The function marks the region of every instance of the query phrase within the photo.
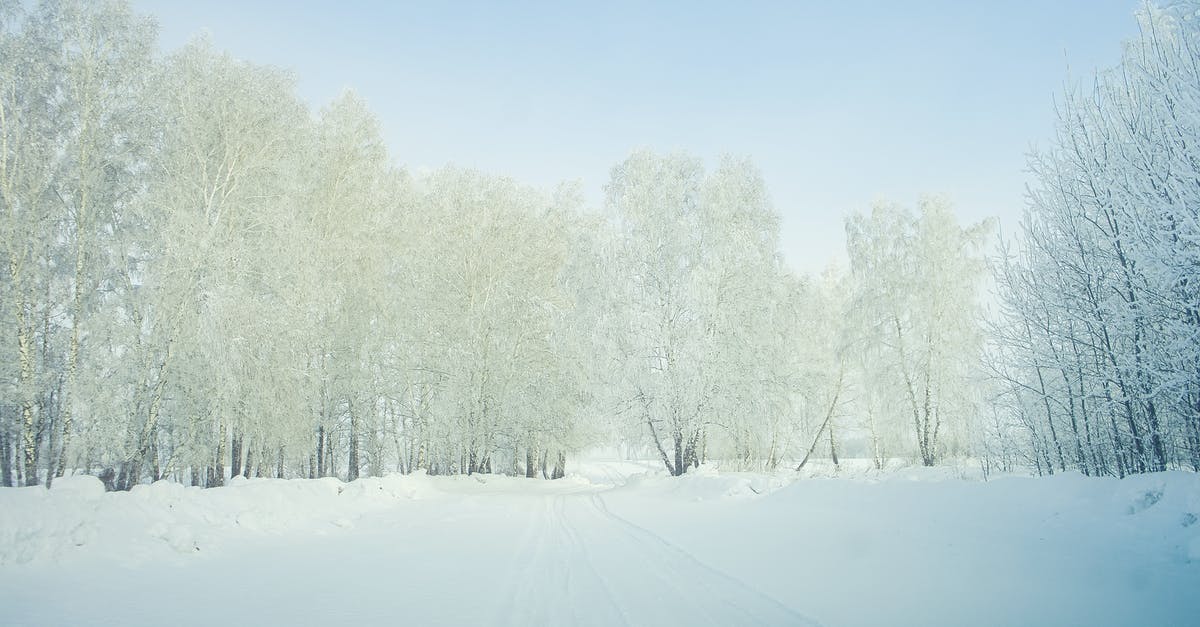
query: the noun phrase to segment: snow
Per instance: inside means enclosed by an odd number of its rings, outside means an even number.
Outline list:
[[[1172,473],[1116,479],[1092,479],[1073,474],[1044,478],[1002,478],[987,483],[946,479],[936,470],[923,482],[916,470],[875,481],[807,479],[731,508],[724,484],[714,483],[710,499],[697,498],[696,481],[673,484],[659,479],[605,496],[614,509],[711,565],[828,625],[1193,625],[1200,607],[1200,563],[1192,551],[1200,536],[1195,514],[1200,510],[1200,482],[1194,473]],[[652,505],[682,495],[671,509]]]
[[[945,470],[842,471],[837,478],[819,465],[797,474],[729,473],[703,467],[681,478],[667,477],[651,463],[594,461],[577,465],[576,474],[557,482],[490,476],[458,477],[399,476],[356,480],[235,480],[226,488],[203,490],[164,482],[108,494],[94,477],[67,477],[53,487],[0,489],[0,604],[6,625],[306,624],[537,625],[1189,625],[1200,610],[1200,477],[1192,473],[1161,473],[1116,480],[1067,474],[1044,478],[1004,477],[985,482],[952,478]]]

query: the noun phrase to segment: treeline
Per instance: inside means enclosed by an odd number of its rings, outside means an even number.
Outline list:
[[[319,477],[422,471],[436,474],[495,472],[550,478],[563,477],[572,452],[621,443],[655,456],[675,475],[712,459],[733,467],[770,469],[846,453],[934,465],[947,457],[980,458],[988,469],[1028,464],[1044,471],[1086,465],[1087,472],[1131,472],[1183,465],[1196,422],[1195,392],[1195,243],[1195,196],[1175,198],[1175,230],[1133,243],[1140,226],[1121,223],[1121,240],[1036,238],[1060,209],[1082,220],[1079,207],[1035,201],[1023,241],[1000,267],[1005,319],[987,334],[980,299],[989,227],[959,226],[947,201],[926,197],[915,210],[884,203],[847,221],[849,270],[799,277],[780,260],[777,215],[760,176],[748,161],[725,157],[711,170],[689,155],[637,152],[613,168],[601,212],[587,210],[573,184],[546,191],[458,167],[417,176],[396,165],[366,104],[349,92],[315,113],[299,100],[288,73],[231,58],[199,40],[168,56],[158,53],[153,24],[118,1],[47,0],[28,11],[18,2],[0,7],[0,299],[0,467],[3,485],[50,483],[68,471],[99,474],[121,489],[161,478],[214,487],[234,476]],[[1124,255],[1143,278],[1092,286],[1107,301],[1101,314],[1080,304],[1069,273],[1042,265],[1042,249],[1069,255],[1078,247],[1092,265]],[[1162,109],[1191,111],[1191,126],[1175,121],[1180,152],[1164,163],[1141,164],[1146,186],[1195,167],[1195,98]],[[1113,300],[1133,280],[1136,307]],[[1127,206],[1149,212],[1147,194]],[[1120,279],[1119,263],[1096,277]],[[1072,457],[1070,433],[1087,446]],[[1171,235],[1174,249],[1153,248]]]
[[[1033,188],[1018,241],[1003,252],[997,262],[997,280],[1004,319],[995,329],[996,375],[1001,385],[1003,410],[1016,418],[1002,438],[1008,454],[1044,472],[1074,469],[1090,474],[1118,475],[1185,467],[1200,470],[1200,2],[1180,2],[1168,10],[1148,9],[1140,14],[1141,37],[1126,44],[1119,68],[1099,74],[1090,89],[1070,89],[1059,104],[1056,141],[1030,159],[1038,184]]]

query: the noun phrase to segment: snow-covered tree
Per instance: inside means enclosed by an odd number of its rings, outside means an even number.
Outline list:
[[[377,417],[387,383],[391,331],[393,324],[391,299],[396,293],[389,281],[394,231],[399,204],[394,195],[392,171],[376,120],[361,99],[349,91],[322,111],[316,130],[310,186],[306,194],[300,246],[291,250],[300,257],[290,260],[302,269],[298,281],[298,323],[305,331],[299,350],[307,352],[306,365],[310,370],[310,403],[314,408],[315,456],[320,475],[335,472],[325,454],[337,437],[345,442],[347,478],[357,478],[363,466],[362,445],[374,439]]]
[[[0,200],[4,208],[2,239],[7,269],[4,285],[7,304],[4,328],[13,332],[4,345],[16,348],[7,363],[15,364],[15,384],[4,393],[19,406],[22,466],[26,484],[37,483],[39,468],[45,468],[47,482],[64,472],[77,413],[88,410],[96,389],[80,383],[83,337],[99,330],[91,317],[99,310],[111,267],[116,231],[131,201],[142,187],[140,180],[151,139],[145,82],[153,67],[153,27],[121,2],[44,1],[31,7],[8,3],[0,13],[0,147]],[[13,425],[0,425],[0,448],[7,454]],[[4,464],[7,484],[10,465]]]
[[[1200,273],[1200,147],[1200,25],[1194,3],[1179,3],[1166,10],[1149,7],[1140,13],[1141,36],[1126,45],[1120,67],[1098,74],[1092,90],[1069,89],[1058,108],[1057,137],[1050,147],[1031,156],[1031,167],[1039,181],[1032,191],[1019,241],[1001,259],[998,281],[1005,317],[998,329],[995,366],[1007,403],[1028,439],[1030,461],[1045,472],[1074,467],[1088,473],[1121,475],[1185,465],[1200,469],[1200,356],[1197,277]]]
[[[894,415],[881,419],[908,422],[917,457],[925,465],[934,465],[944,454],[964,449],[970,422],[977,412],[972,391],[976,388],[982,360],[981,280],[986,269],[980,249],[987,230],[986,223],[960,228],[946,200],[929,196],[919,201],[919,214],[892,204],[877,204],[869,215],[856,214],[847,221],[847,241],[853,284],[852,305],[862,349],[869,355],[864,361],[871,373],[863,380],[888,395],[885,405]]]
[[[619,393],[621,412],[647,436],[670,473],[680,476],[704,458],[711,429],[719,428],[736,443],[747,420],[760,420],[782,410],[787,390],[768,351],[783,341],[772,324],[778,286],[777,218],[771,209],[760,177],[747,163],[725,158],[715,172],[706,176],[699,160],[685,156],[637,152],[613,170],[608,189],[608,207],[617,232],[612,258],[613,317],[619,329],[612,341],[619,376],[612,384]]]
[[[414,296],[419,298],[429,325],[419,329],[427,346],[426,355],[436,360],[431,370],[441,373],[436,410],[442,412],[443,433],[453,436],[439,445],[442,469],[454,467],[465,473],[495,468],[499,460],[494,458],[516,448],[538,452],[545,435],[545,421],[562,419],[556,403],[571,396],[557,384],[563,368],[557,361],[564,349],[557,337],[563,311],[569,304],[560,278],[567,256],[565,223],[574,207],[559,206],[568,199],[547,197],[507,180],[450,168],[422,181],[422,209],[431,223],[418,245],[424,259],[419,271],[422,288]]]
[[[198,40],[168,59],[160,79],[164,124],[161,153],[150,163],[153,179],[141,210],[149,228],[142,263],[126,277],[131,324],[124,350],[131,350],[141,372],[132,380],[129,441],[119,484],[137,483],[147,465],[160,472],[160,425],[164,402],[171,403],[171,433],[190,434],[191,457],[182,460],[185,466],[207,468],[207,484],[223,483],[228,437],[249,419],[248,399],[258,376],[271,372],[260,361],[259,343],[270,341],[270,325],[262,325],[272,308],[266,254],[275,231],[290,210],[288,182],[294,163],[296,129],[302,129],[306,116],[294,95],[290,77],[276,70],[247,64],[212,50],[208,43]]]
[[[830,268],[814,281],[806,281],[800,285],[795,297],[798,310],[795,322],[794,366],[797,377],[797,413],[805,447],[797,469],[801,469],[818,448],[826,448],[833,463],[838,464],[838,435],[848,399],[853,376],[850,341],[853,328],[846,323],[849,313],[847,307],[848,292],[847,279],[834,268]],[[872,426],[868,411],[868,427]]]

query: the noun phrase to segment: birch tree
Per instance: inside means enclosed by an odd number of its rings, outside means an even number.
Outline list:
[[[39,466],[45,466],[47,483],[64,472],[77,407],[87,407],[92,390],[79,385],[80,337],[89,330],[89,318],[98,305],[97,292],[108,276],[114,216],[121,214],[140,188],[135,178],[142,168],[148,146],[144,80],[152,68],[153,29],[147,20],[133,15],[125,4],[117,2],[44,1],[24,14],[20,5],[5,7],[0,55],[5,88],[0,111],[3,154],[0,159],[0,193],[4,197],[8,300],[15,339],[16,394],[21,422],[25,482],[36,483]],[[0,440],[8,440],[10,431],[4,430]],[[37,463],[44,450],[46,464]]]
[[[0,244],[4,249],[5,277],[5,335],[7,350],[5,363],[13,365],[11,384],[5,394],[14,408],[15,423],[6,425],[5,440],[12,439],[18,471],[23,472],[25,485],[35,485],[38,481],[38,417],[35,413],[36,380],[35,353],[36,314],[38,302],[37,276],[43,267],[39,246],[53,240],[54,225],[50,202],[56,169],[55,79],[57,75],[47,48],[49,44],[18,5],[6,5],[0,14],[3,28],[0,32],[0,157],[0,200],[3,204],[3,222],[0,226]]]
[[[70,241],[68,255],[70,294],[66,309],[69,327],[60,433],[47,482],[65,472],[79,387],[81,334],[95,305],[95,292],[109,271],[106,249],[113,245],[108,236],[113,226],[113,216],[124,213],[140,187],[136,178],[143,170],[151,144],[150,121],[153,110],[142,101],[147,93],[146,77],[151,74],[154,30],[148,19],[134,16],[126,4],[115,2],[89,3],[68,1],[46,5],[47,21],[57,24],[63,77],[61,130],[66,151],[56,196],[64,208],[66,234]],[[88,407],[87,396],[78,399],[81,408]]]
[[[398,204],[389,163],[376,119],[357,95],[347,92],[324,109],[316,129],[315,158],[304,221],[303,246],[292,251],[302,256],[294,261],[305,269],[299,287],[306,302],[308,368],[313,369],[315,454],[323,472],[333,473],[326,465],[326,443],[344,430],[348,479],[358,478],[362,464],[361,448],[364,438],[375,431],[376,417],[387,378],[397,374],[379,369],[388,359],[395,323],[391,298],[399,295],[388,281],[393,269],[391,247],[395,246]]]
[[[1057,109],[1057,135],[1050,147],[1030,157],[1036,178],[1018,241],[1003,256],[998,282],[1005,315],[997,341],[997,379],[1028,438],[1029,456],[1042,472],[1076,468],[1088,473],[1123,475],[1181,466],[1200,467],[1200,394],[1197,390],[1197,281],[1200,223],[1196,212],[1200,164],[1196,138],[1200,137],[1200,52],[1194,3],[1181,3],[1166,9],[1148,7],[1139,13],[1140,37],[1126,44],[1119,67],[1099,73],[1091,89],[1068,89]]]
[[[178,431],[207,432],[213,447],[202,457],[189,462],[207,467],[207,484],[222,484],[230,430],[247,415],[240,393],[249,374],[263,372],[253,365],[256,337],[244,335],[238,310],[253,310],[262,292],[262,259],[258,255],[279,219],[275,213],[285,210],[285,171],[295,146],[289,142],[305,115],[292,93],[291,79],[275,70],[249,65],[213,51],[203,40],[189,45],[169,60],[161,83],[167,125],[161,156],[153,164],[155,181],[145,204],[146,219],[152,223],[151,256],[141,277],[127,276],[132,321],[130,338],[140,369],[133,396],[130,441],[119,484],[127,486],[138,481],[145,465],[156,461],[159,421],[169,390],[177,417],[189,416],[191,426],[175,425]]]
[[[614,278],[614,299],[626,309],[616,314],[623,328],[613,350],[620,368],[623,411],[642,427],[669,472],[679,476],[703,460],[710,428],[723,428],[727,434],[736,430],[737,412],[771,412],[780,407],[770,401],[778,382],[757,352],[778,339],[769,330],[772,282],[778,275],[776,264],[777,218],[770,208],[761,179],[748,164],[726,159],[712,175],[706,176],[700,161],[683,155],[660,156],[640,151],[615,168],[607,190],[607,205],[618,232],[613,261],[620,274]]]
[[[980,281],[985,268],[980,250],[987,225],[959,227],[946,201],[930,197],[919,201],[919,215],[895,205],[877,204],[869,215],[856,214],[847,221],[847,243],[854,286],[852,306],[859,314],[864,347],[877,362],[880,384],[898,392],[889,403],[905,408],[917,456],[925,466],[932,466],[950,449],[962,447],[968,423],[976,411],[970,394],[982,363],[982,321],[979,303]]]

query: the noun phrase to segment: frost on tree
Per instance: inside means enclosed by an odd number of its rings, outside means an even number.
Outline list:
[[[123,2],[90,3],[63,1],[27,6],[12,2],[0,7],[0,229],[0,247],[4,251],[3,311],[4,400],[15,408],[16,421],[0,420],[0,447],[3,451],[4,484],[11,485],[19,474],[26,485],[38,483],[40,471],[48,483],[66,470],[81,412],[95,411],[90,401],[99,392],[82,372],[89,359],[85,338],[103,337],[107,320],[102,311],[119,257],[122,236],[151,138],[148,107],[143,101],[153,48],[153,29],[147,20],[133,15]]]
[[[797,276],[779,258],[778,221],[762,179],[749,162],[725,157],[709,169],[689,155],[636,152],[612,170],[602,211],[587,211],[577,185],[541,191],[503,177],[454,167],[413,175],[395,162],[365,101],[350,92],[310,112],[286,72],[232,57],[201,38],[166,56],[155,49],[153,24],[119,1],[47,0],[0,7],[0,482],[34,485],[74,471],[103,475],[114,489],[163,478],[215,487],[236,476],[353,478],[390,472],[505,473],[550,479],[565,476],[572,453],[617,442],[653,456],[676,476],[710,459],[735,469],[803,465],[814,456],[870,455],[878,468],[896,456],[927,464],[971,456],[993,467],[1117,474],[1200,466],[1200,290],[1197,17],[1187,4],[1142,12],[1142,37],[1126,46],[1121,67],[1098,76],[1094,91],[1070,91],[1059,105],[1058,139],[1030,161],[1038,179],[1020,235],[995,261],[999,314],[986,329],[980,325],[981,226],[959,226],[946,202],[925,198],[914,211],[884,204],[847,222],[849,270]]]
[[[621,308],[612,315],[619,321],[613,342],[620,379],[614,383],[622,396],[623,412],[648,435],[655,450],[671,474],[680,475],[702,461],[716,429],[735,436],[739,424],[780,411],[782,404],[771,400],[787,393],[772,374],[773,343],[779,339],[771,332],[774,281],[779,275],[777,251],[777,217],[770,208],[760,176],[747,164],[726,158],[715,172],[705,175],[699,160],[680,155],[660,156],[644,152],[635,154],[613,170],[606,201],[618,234],[611,262],[616,270],[613,301]]]
[[[1195,4],[1181,3],[1167,10],[1149,8],[1140,13],[1141,37],[1126,44],[1120,67],[1099,74],[1090,89],[1070,89],[1059,104],[1056,141],[1030,159],[1036,179],[1018,241],[1007,248],[996,273],[1005,317],[996,334],[997,376],[1004,390],[1003,400],[1016,419],[1011,432],[1026,443],[1018,453],[1044,473],[1073,468],[1088,474],[1122,475],[1185,466],[1200,468],[1200,285],[1200,33]]]
[[[987,224],[959,227],[946,201],[931,197],[920,200],[918,214],[894,205],[877,204],[869,215],[853,215],[847,222],[847,239],[854,284],[852,307],[860,335],[858,349],[864,352],[865,386],[882,389],[892,402],[885,411],[911,425],[909,436],[923,465],[933,466],[944,453],[964,449],[970,422],[976,413],[974,392],[981,362],[982,334],[979,304],[980,280],[985,268],[980,248]]]

